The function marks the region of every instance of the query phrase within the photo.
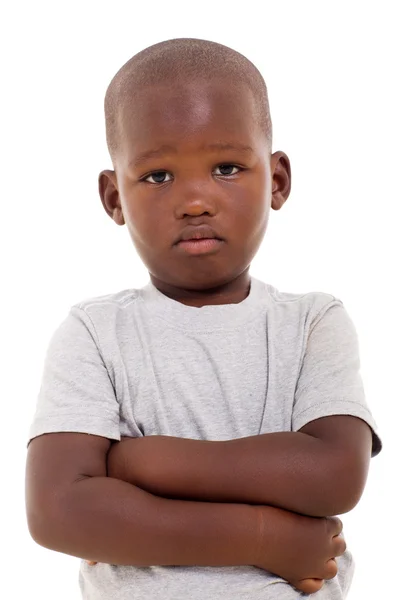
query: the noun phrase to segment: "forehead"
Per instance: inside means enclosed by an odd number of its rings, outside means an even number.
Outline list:
[[[235,84],[225,81],[153,86],[136,93],[127,99],[119,114],[119,125],[121,149],[124,155],[131,160],[136,153],[160,144],[195,144],[229,139],[241,143],[250,143],[259,132],[254,98],[252,92],[242,84]]]

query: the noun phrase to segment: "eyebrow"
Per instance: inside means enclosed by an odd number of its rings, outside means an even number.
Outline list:
[[[138,154],[136,158],[129,163],[131,167],[139,166],[148,159],[161,157],[167,154],[177,153],[177,149],[170,145],[163,145],[157,149],[149,150]],[[205,144],[199,148],[202,150],[209,150],[213,151],[220,150],[234,150],[242,152],[254,153],[254,150],[251,146],[239,143],[225,142],[216,142],[218,143]]]

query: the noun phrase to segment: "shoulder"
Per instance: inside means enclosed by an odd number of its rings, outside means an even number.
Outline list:
[[[138,299],[140,290],[132,288],[123,290],[113,293],[86,298],[76,303],[71,307],[74,308],[80,309],[89,314],[93,314],[97,312],[104,312],[116,310],[122,310]]]
[[[276,287],[270,284],[264,283],[265,289],[265,296],[267,300],[269,310],[281,315],[285,322],[294,319],[298,322],[302,322],[306,329],[310,329],[316,325],[321,319],[329,313],[329,318],[340,319],[342,314],[346,312],[344,308],[342,300],[330,293],[321,291],[295,292],[288,292],[280,290]]]
[[[91,325],[96,328],[109,325],[124,318],[124,316],[129,314],[130,309],[138,302],[140,295],[140,289],[133,288],[98,296],[88,297],[74,304],[70,308],[70,312],[79,319],[85,322],[86,325]]]
[[[268,283],[264,283],[266,291],[273,301],[278,304],[287,304],[309,306],[322,306],[337,299],[340,302],[335,296],[329,293],[320,291],[296,292],[288,292],[280,290]]]
[[[76,345],[86,346],[94,343],[103,354],[109,349],[113,352],[120,339],[123,339],[129,329],[136,306],[140,298],[140,289],[126,289],[116,292],[98,296],[87,297],[71,305],[67,315],[61,323],[53,336],[65,341],[68,340]]]

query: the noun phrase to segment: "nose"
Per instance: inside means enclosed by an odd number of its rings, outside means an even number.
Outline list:
[[[195,184],[181,185],[180,188],[174,188],[178,198],[176,204],[175,212],[177,218],[182,218],[186,216],[199,216],[205,213],[213,217],[217,212],[217,207],[218,203],[215,194],[215,190],[211,190],[209,185],[205,182]]]

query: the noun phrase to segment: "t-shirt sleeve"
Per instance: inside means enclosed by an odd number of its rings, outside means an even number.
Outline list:
[[[120,441],[119,414],[119,404],[116,398],[114,387],[104,362],[94,326],[88,314],[81,308],[73,306],[68,315],[55,331],[48,346],[45,358],[40,390],[38,395],[35,414],[29,432],[28,445],[32,438],[46,433],[63,432],[78,432],[101,436]]]
[[[377,425],[366,402],[364,389],[360,371],[359,343],[355,327],[341,301],[336,299],[328,308],[324,308],[317,316],[310,327],[307,343],[295,393],[292,417],[292,430],[297,431],[309,422],[319,418],[334,415],[351,415],[363,419],[371,428],[373,437],[372,456],[376,456],[382,450],[382,443],[377,433]]]

